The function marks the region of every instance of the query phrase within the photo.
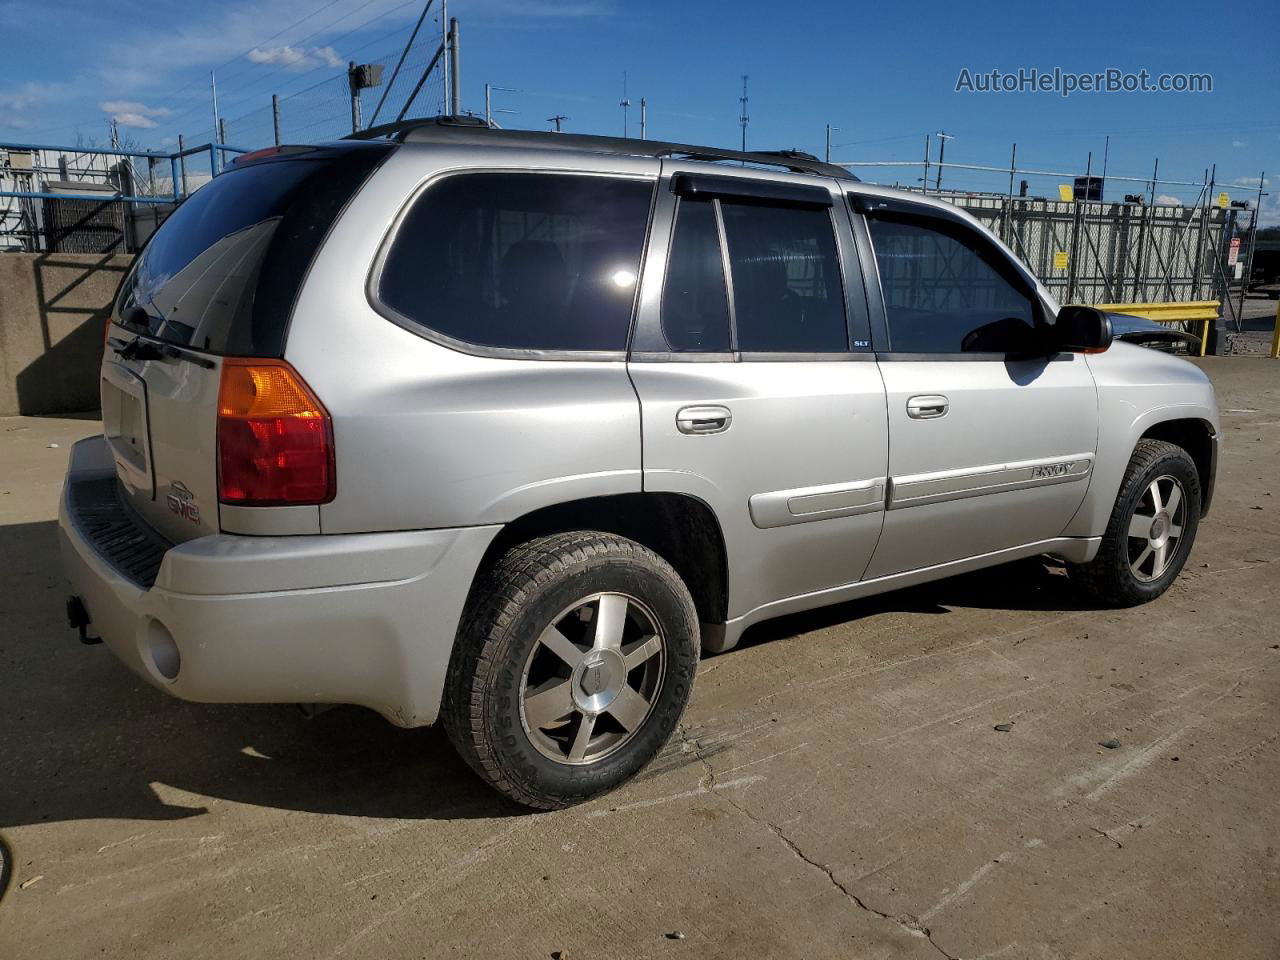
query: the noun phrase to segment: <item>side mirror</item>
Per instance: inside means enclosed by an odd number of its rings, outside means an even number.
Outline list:
[[[1107,315],[1094,307],[1073,304],[1062,307],[1057,315],[1056,322],[1049,327],[1049,342],[1054,349],[1066,352],[1104,352],[1111,344],[1114,336],[1111,321]]]

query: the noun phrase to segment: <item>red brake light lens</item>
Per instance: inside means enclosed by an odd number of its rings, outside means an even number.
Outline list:
[[[229,505],[264,506],[320,504],[331,501],[335,494],[334,448],[331,417],[298,373],[283,360],[226,358],[222,364],[217,431],[219,500]]]

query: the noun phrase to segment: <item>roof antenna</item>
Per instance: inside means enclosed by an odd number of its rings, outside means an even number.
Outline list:
[[[629,130],[628,125],[628,111],[631,104],[627,91],[627,74],[624,70],[623,81],[623,97],[619,104],[623,111],[624,123],[624,138],[627,138]]]
[[[557,114],[554,116],[547,119],[547,122],[554,124],[554,132],[561,133],[561,122],[571,118],[561,114]]]

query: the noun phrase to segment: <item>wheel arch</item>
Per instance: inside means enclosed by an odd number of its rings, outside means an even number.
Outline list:
[[[1201,489],[1201,517],[1207,515],[1213,495],[1216,472],[1217,438],[1215,427],[1210,421],[1195,417],[1162,420],[1147,427],[1137,440],[1151,439],[1169,442],[1186,450],[1196,467]]]
[[[728,559],[723,532],[714,511],[701,499],[679,492],[626,493],[576,499],[536,508],[507,523],[490,544],[477,571],[477,577],[512,546],[540,536],[581,529],[613,533],[643,544],[671,564],[690,590],[706,640],[707,631],[725,623],[728,615]]]

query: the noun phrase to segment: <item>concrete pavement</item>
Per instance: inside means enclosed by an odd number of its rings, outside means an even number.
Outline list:
[[[436,730],[400,731],[366,711],[343,707],[306,722],[293,707],[195,705],[172,700],[134,678],[101,647],[81,647],[64,625],[53,519],[68,443],[98,428],[90,419],[0,419],[0,812],[0,833],[13,848],[15,874],[0,903],[0,958],[442,957],[531,958],[733,957],[1270,958],[1280,955],[1280,626],[1280,503],[1280,361],[1210,357],[1202,363],[1217,383],[1227,436],[1216,500],[1183,577],[1159,602],[1127,611],[1094,610],[1057,567],[1028,562],[757,626],[738,651],[704,660],[682,734],[641,778],[612,795],[572,810],[533,815],[507,805],[472,778]]]

